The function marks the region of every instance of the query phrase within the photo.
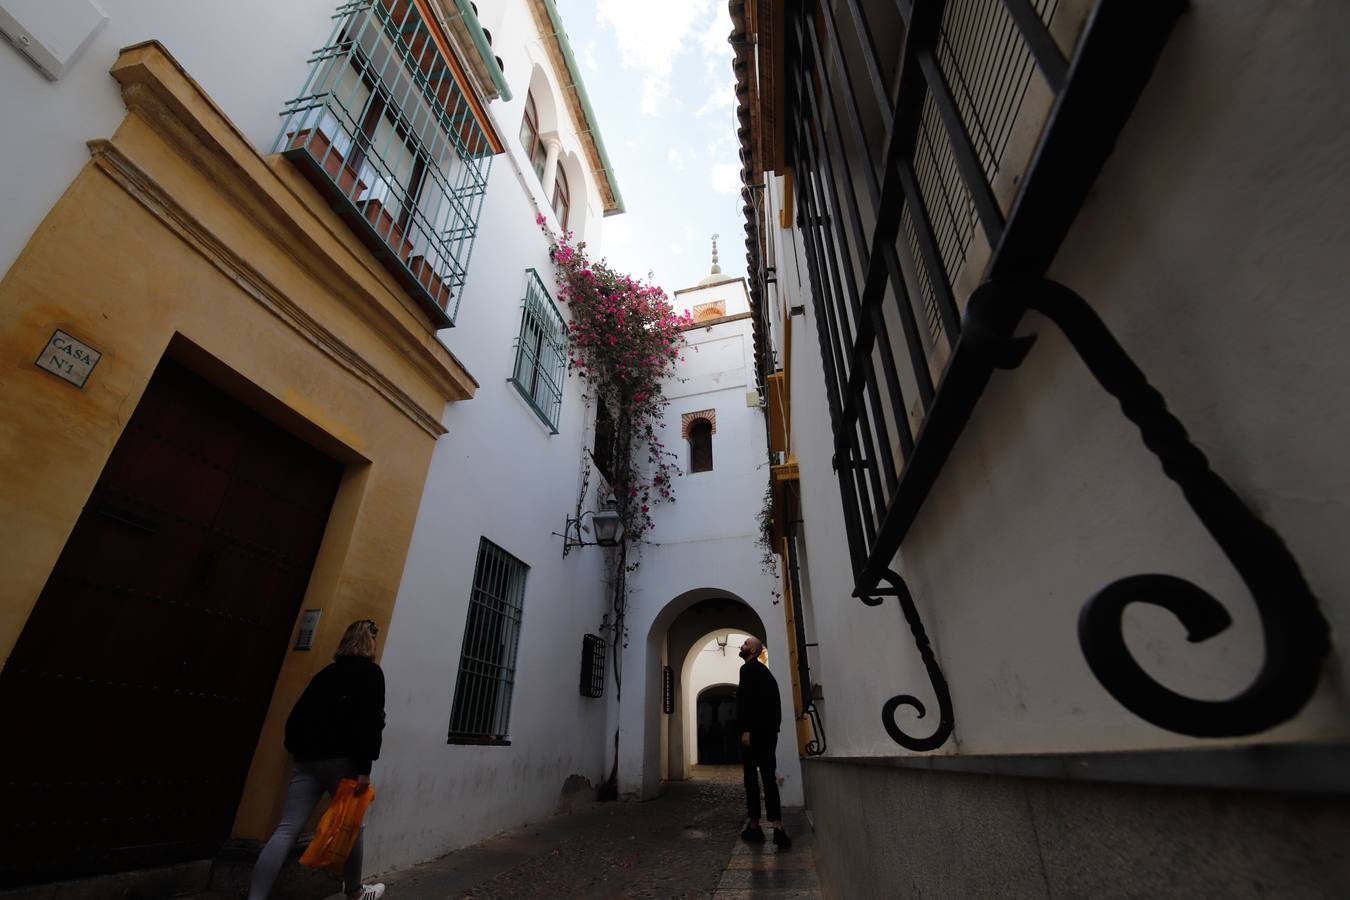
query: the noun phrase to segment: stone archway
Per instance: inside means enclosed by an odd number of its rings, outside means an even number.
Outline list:
[[[685,742],[693,736],[693,727],[688,727],[686,694],[692,655],[716,634],[725,631],[737,631],[766,640],[765,624],[756,610],[734,593],[711,588],[703,588],[687,592],[671,601],[654,619],[647,637],[647,667],[641,797],[656,797],[662,780],[682,780],[688,777],[690,756]],[[672,712],[666,715],[661,708],[662,667],[672,666],[674,694]]]

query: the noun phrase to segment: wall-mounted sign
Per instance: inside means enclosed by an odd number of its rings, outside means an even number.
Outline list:
[[[100,352],[58,329],[53,335],[36,361],[37,366],[58,376],[80,388],[84,387],[90,374],[101,358]]]
[[[294,649],[299,650],[311,650],[313,646],[317,625],[321,615],[321,609],[306,609],[303,613]]]

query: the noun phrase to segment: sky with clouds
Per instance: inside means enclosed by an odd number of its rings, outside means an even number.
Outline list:
[[[656,283],[669,292],[692,285],[710,272],[710,235],[718,233],[722,272],[728,277],[745,275],[745,252],[731,45],[727,39],[732,29],[726,0],[556,0],[628,212],[605,219],[600,251],[616,269],[641,277],[651,272]]]

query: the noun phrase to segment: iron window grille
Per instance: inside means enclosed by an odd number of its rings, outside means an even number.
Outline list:
[[[299,96],[285,104],[275,150],[297,164],[439,327],[453,326],[473,244],[493,154],[492,144],[475,115],[474,109],[412,0],[349,0],[338,7],[329,41],[312,56],[310,73]]]
[[[1152,57],[1138,35],[1171,27],[1165,10],[1127,35],[1087,37],[1093,7],[1050,0],[901,0],[895,5],[820,0],[797,5],[787,24],[789,49],[787,158],[796,177],[798,222],[803,232],[834,439],[834,457],[843,503],[857,596],[887,592],[880,584],[973,403],[970,351],[960,353],[967,302],[978,283],[1001,276],[1039,277],[1047,266],[1100,161],[1075,159],[1074,179],[1035,194],[1027,187],[1043,169],[1044,149],[1050,141],[1076,139],[1095,149],[1102,141],[1069,134],[1079,124],[1050,115],[1071,91],[1102,98],[1092,128],[1113,135],[1123,124],[1134,99],[1076,78],[1058,44],[1077,35],[1080,54],[1129,59],[1146,76]],[[1097,10],[1119,2],[1098,0]]]
[[[672,666],[663,666],[662,671],[661,692],[662,690],[661,700],[663,713],[668,715],[674,713],[674,679]]]
[[[939,709],[937,730],[924,738],[905,733],[894,716],[902,707],[924,716],[925,705],[911,692],[892,697],[882,707],[883,726],[894,741],[914,752],[936,749],[951,735],[954,718],[950,694],[904,577],[892,570],[893,559],[995,370],[1018,368],[1034,338],[1013,336],[1023,312],[1036,310],[1061,331],[1105,392],[1113,397],[1248,587],[1259,609],[1268,647],[1262,669],[1245,691],[1225,700],[1203,700],[1179,694],[1151,677],[1132,656],[1121,627],[1126,606],[1144,602],[1172,611],[1200,641],[1225,629],[1231,618],[1218,600],[1187,580],[1149,573],[1115,580],[1088,600],[1079,616],[1078,638],[1085,659],[1097,679],[1124,707],[1161,728],[1198,737],[1242,736],[1262,732],[1296,715],[1316,690],[1329,646],[1327,623],[1289,548],[1212,469],[1163,400],[1082,296],[1044,277],[1146,83],[1185,3],[1103,0],[1081,5],[1048,0],[899,0],[892,6],[811,0],[789,8],[786,160],[797,178],[799,223],[805,239],[856,596],[871,606],[896,596],[929,676]],[[901,36],[902,52],[879,52],[875,38]]]
[[[607,646],[607,642],[602,638],[593,634],[586,634],[583,638],[579,688],[581,696],[599,698],[603,693]]]
[[[558,433],[566,359],[565,324],[536,270],[528,268],[525,296],[522,301],[521,327],[516,342],[516,356],[511,382],[553,434]]]
[[[481,538],[476,562],[449,728],[449,742],[508,743],[510,712],[522,616],[527,566],[485,538]]]

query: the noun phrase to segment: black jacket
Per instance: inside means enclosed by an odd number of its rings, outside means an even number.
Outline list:
[[[737,698],[737,719],[740,731],[755,734],[777,734],[780,728],[781,718],[780,696],[776,681],[768,669],[755,657],[744,663],[740,670]]]
[[[286,723],[285,746],[298,762],[347,757],[356,763],[358,774],[369,774],[373,761],[379,757],[385,720],[385,683],[382,671],[374,661],[363,657],[340,657],[314,677],[296,704]]]

